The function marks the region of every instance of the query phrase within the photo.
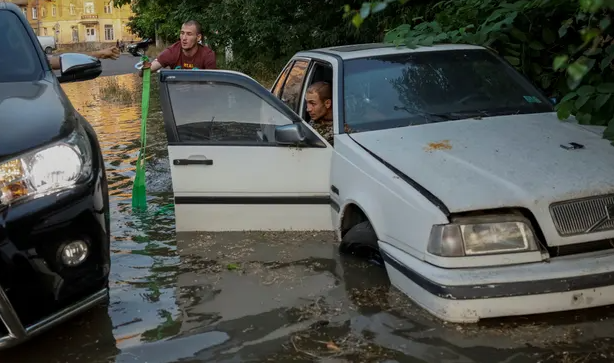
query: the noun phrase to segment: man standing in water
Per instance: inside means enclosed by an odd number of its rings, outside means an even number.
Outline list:
[[[154,60],[151,63],[142,65],[145,67],[150,67],[152,74],[162,68],[168,67],[174,69],[216,69],[216,57],[214,52],[206,46],[199,44],[202,39],[202,28],[199,22],[195,20],[189,20],[182,25],[180,36],[180,40],[166,49]],[[138,74],[142,77],[142,69]]]

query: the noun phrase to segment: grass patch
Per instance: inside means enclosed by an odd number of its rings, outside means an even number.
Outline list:
[[[105,77],[100,79],[100,98],[108,102],[118,103],[125,104],[131,104],[135,103],[136,99],[136,95],[128,89],[125,88],[120,85],[116,77]]]

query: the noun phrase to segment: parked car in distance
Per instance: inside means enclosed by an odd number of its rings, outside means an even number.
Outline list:
[[[435,316],[450,322],[475,322],[484,318],[553,312],[614,304],[614,149],[596,128],[558,120],[551,101],[503,59],[484,47],[465,45],[441,45],[411,49],[382,44],[362,44],[306,51],[294,55],[269,91],[247,75],[230,71],[198,71],[164,70],[160,72],[162,105],[168,141],[178,231],[275,230],[335,230],[343,253],[372,251],[382,259],[393,285]],[[305,104],[306,89],[318,80],[332,84],[334,147],[312,128]]]
[[[12,3],[0,2],[0,47],[4,54],[1,58],[8,61],[0,69],[0,180],[0,349],[6,348],[20,343],[98,304],[108,301],[108,282],[110,263],[109,204],[107,182],[101,150],[94,128],[75,110],[59,83],[93,79],[102,73],[100,60],[81,54],[62,54],[60,76],[56,78],[32,29],[19,8]]]
[[[38,40],[46,54],[50,54],[57,49],[55,38],[56,37],[50,36],[37,36]]]
[[[146,38],[136,43],[132,43],[127,45],[127,51],[131,54],[136,57],[140,57],[144,55],[150,45],[154,43],[154,39]]]

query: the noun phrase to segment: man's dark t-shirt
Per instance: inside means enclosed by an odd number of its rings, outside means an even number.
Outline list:
[[[172,69],[216,69],[216,58],[215,53],[210,48],[201,45],[197,45],[198,49],[194,56],[190,57],[186,56],[182,51],[181,45],[180,41],[167,48],[158,56],[157,61],[161,64],[163,68],[168,67]]]

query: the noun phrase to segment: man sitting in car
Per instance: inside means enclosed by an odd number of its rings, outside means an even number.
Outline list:
[[[332,88],[328,82],[316,82],[309,86],[305,97],[307,106],[306,107],[310,117],[310,125],[323,137],[332,145],[333,143],[333,124],[332,101]]]

